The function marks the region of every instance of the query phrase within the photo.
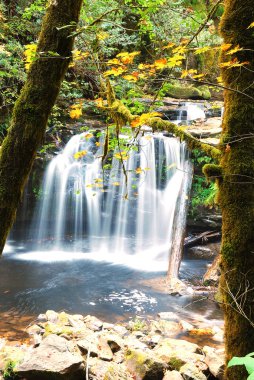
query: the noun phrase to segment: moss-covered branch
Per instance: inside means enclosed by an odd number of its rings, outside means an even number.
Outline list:
[[[154,131],[167,131],[173,134],[181,139],[181,141],[186,141],[187,145],[190,150],[196,149],[200,149],[207,155],[218,161],[221,156],[221,151],[217,148],[203,142],[196,138],[186,131],[186,127],[182,126],[180,127],[173,123],[168,121],[163,120],[159,117],[152,117],[146,120],[146,125],[150,126]],[[131,124],[132,121],[139,117],[136,115],[132,115],[128,108],[119,100],[114,99],[111,106],[107,108],[110,115],[115,122],[119,122],[121,126],[122,125]]]

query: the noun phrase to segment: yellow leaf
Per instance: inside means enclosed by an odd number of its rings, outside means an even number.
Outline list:
[[[101,108],[102,106],[103,108],[103,99],[101,98],[97,98],[99,99],[95,99],[94,101],[97,107]]]
[[[79,159],[83,157],[87,154],[87,151],[85,150],[77,152],[73,155],[74,158],[78,160]]]
[[[158,69],[162,69],[166,67],[167,63],[167,59],[166,58],[162,58],[160,59],[155,61],[154,64],[157,70]]]
[[[197,55],[204,53],[212,49],[210,48],[212,47],[204,46],[206,47],[199,48],[195,50],[194,54]]]
[[[175,43],[171,42],[169,43],[165,46],[162,47],[163,50],[173,48],[171,47],[175,46]]]
[[[130,53],[126,52],[123,52],[118,54],[118,55],[116,56],[120,58],[122,63],[126,65],[129,64],[133,63],[133,61],[135,57],[135,56],[140,54],[141,53],[137,51],[135,52]]]
[[[128,75],[124,75],[123,78],[128,81],[135,82],[137,82],[138,78],[138,76],[136,75],[130,74]]]
[[[173,48],[173,53],[176,53],[181,55],[185,53],[186,53],[187,49],[185,46],[181,45],[179,46],[174,49]]]
[[[120,186],[120,183],[118,182],[113,182],[112,185],[115,186]]]
[[[132,127],[134,128],[139,126],[140,124],[140,117],[135,118],[133,121],[132,119],[131,126]]]
[[[99,146],[100,148],[101,144],[100,142],[96,142],[95,144],[98,148]]]
[[[184,78],[188,76],[189,75],[198,73],[197,72],[197,70],[193,69],[189,69],[191,70],[183,70],[182,73],[181,78]]]
[[[104,73],[105,78],[107,76],[113,75],[116,76],[122,75],[121,74],[126,71],[126,68],[124,67],[118,66],[120,67],[114,67],[110,70],[109,70]]]
[[[249,25],[248,29],[253,28],[254,28],[254,22],[253,22]]]
[[[95,183],[99,183],[103,182],[103,179],[101,178],[96,178],[95,181]]]
[[[144,168],[145,171],[148,171],[152,169],[149,167]]]
[[[140,168],[142,167],[139,167],[135,170],[136,174],[140,174],[144,171]]]
[[[224,51],[226,51],[231,48],[232,44],[222,44],[221,46],[221,50]]]
[[[199,79],[204,77],[206,75],[204,74],[196,74],[198,75],[193,75],[192,78],[195,79]]]
[[[114,59],[108,60],[107,63],[109,65],[121,65],[121,63],[119,59],[115,58]]]
[[[108,38],[109,37],[109,33],[101,31],[102,32],[97,33],[97,35],[96,35],[98,40],[102,41]]]
[[[242,50],[244,49],[239,47],[241,46],[238,45],[234,48],[229,50],[226,54],[226,55],[230,55]]]
[[[125,151],[121,151],[123,152],[119,152],[115,154],[114,153],[114,157],[121,160],[127,160],[129,156],[128,155]]]
[[[84,135],[85,140],[86,139],[89,139],[93,137],[93,134],[92,133],[88,133]]]
[[[151,118],[161,116],[161,114],[157,112],[152,112],[150,113],[145,113],[135,119],[131,122],[131,127],[135,127],[143,125]]]
[[[72,109],[69,114],[72,119],[78,119],[82,114],[82,109],[80,108],[74,108],[76,109]]]

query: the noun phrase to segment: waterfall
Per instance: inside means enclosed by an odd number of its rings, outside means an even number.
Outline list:
[[[84,258],[96,260],[104,260],[114,263],[125,264],[144,270],[166,270],[171,242],[176,203],[183,179],[190,175],[182,170],[187,159],[185,143],[180,143],[178,139],[158,134],[147,133],[143,136],[138,138],[133,147],[129,148],[131,143],[127,138],[123,155],[124,171],[117,147],[106,169],[102,170],[101,158],[102,154],[104,137],[99,138],[89,133],[82,133],[71,138],[62,152],[52,159],[47,168],[43,183],[43,195],[38,205],[36,216],[38,228],[38,236],[36,240],[37,251],[50,256],[54,260],[56,255],[63,255],[65,251],[82,252]]]

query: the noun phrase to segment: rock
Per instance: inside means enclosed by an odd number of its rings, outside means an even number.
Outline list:
[[[127,350],[125,357],[125,362],[126,366],[130,373],[134,375],[137,380],[143,380],[141,379],[150,380],[155,380],[162,379],[165,369],[167,369],[167,365],[163,361],[159,359],[149,350],[150,352],[146,351],[146,352],[138,350]]]
[[[47,318],[46,314],[39,314],[39,315],[36,320],[38,322],[42,323],[47,322],[48,319]]]
[[[82,379],[84,375],[84,361],[82,357],[75,348],[73,344],[65,339],[56,335],[48,335],[38,347],[34,349],[16,369],[17,375],[21,377],[24,377],[28,380],[48,380],[51,375],[54,379],[58,380],[75,380]]]
[[[206,380],[207,378],[204,373],[199,370],[194,363],[187,363],[181,367],[179,372],[182,376],[184,380]]]
[[[221,380],[223,379],[223,375],[225,367],[225,356],[224,351],[220,350],[217,350],[211,347],[207,346],[206,345],[203,349],[203,350],[205,354],[205,363],[207,364],[210,371],[215,378]]]
[[[89,379],[100,380],[133,380],[133,378],[130,373],[128,373],[126,366],[123,364],[119,364],[112,362],[106,362],[101,360],[97,358],[89,358],[88,364],[89,370]]]
[[[57,323],[58,321],[58,313],[56,313],[56,312],[52,310],[48,310],[46,313],[47,321],[51,322],[52,323]]]
[[[128,332],[128,331],[124,326],[118,325],[114,325],[114,326],[113,330],[119,334],[119,335],[123,336],[127,334]]]
[[[106,340],[112,352],[115,353],[119,351],[120,349],[124,348],[125,344],[124,340],[118,335],[114,333],[108,332],[104,332],[101,336]]]
[[[168,294],[176,296],[189,295],[194,293],[193,289],[188,286],[182,281],[176,278],[172,278],[170,281],[170,283],[168,285]]]
[[[219,265],[220,263],[220,256],[217,256],[205,274],[203,278],[204,284],[206,285],[210,285],[217,286],[219,282],[220,274],[220,272],[221,274]]]
[[[134,337],[130,335],[124,340],[125,346],[129,347],[127,348],[136,349],[144,350],[148,349],[148,346],[144,343]]]
[[[43,334],[43,330],[44,331],[40,326],[36,325],[31,325],[33,326],[29,326],[26,331],[28,331],[26,332],[30,335],[40,334]]]
[[[179,323],[179,324],[184,331],[189,331],[195,328],[194,327],[194,326],[187,322],[183,320],[182,319]]]
[[[214,253],[210,248],[203,246],[196,246],[188,249],[188,253],[192,255],[190,256],[196,258],[201,259],[212,259],[210,258],[214,257]]]
[[[208,87],[206,86],[201,86],[196,88],[192,86],[184,86],[169,84],[167,87],[167,96],[169,96],[178,99],[194,99],[194,100],[198,99],[202,99],[207,100],[211,98],[211,94]]]
[[[179,317],[177,316],[178,315],[172,312],[160,312],[162,313],[158,313],[158,316],[162,319],[168,320],[171,321],[179,321]]]
[[[77,344],[81,351],[88,355],[88,352],[90,356],[97,356],[101,359],[107,361],[111,361],[113,358],[113,354],[109,345],[108,344],[106,339],[100,336],[92,335],[86,337],[86,339],[81,340],[77,341]]]
[[[183,378],[179,372],[177,371],[166,371],[166,372],[162,380],[183,380]]]
[[[101,330],[103,326],[103,322],[97,318],[89,315],[85,317],[84,320],[85,323],[88,328],[93,331],[99,331]]]
[[[170,351],[175,352],[177,351],[180,353],[184,351],[191,353],[200,353],[201,350],[197,344],[189,342],[185,340],[184,340],[168,338],[166,339],[165,339],[159,343],[158,348],[156,348],[157,351],[164,348],[167,350],[172,350]]]
[[[152,321],[150,326],[150,330],[151,334],[161,334],[167,336],[176,336],[176,334],[180,332],[181,328],[181,327],[178,322],[164,320],[161,320],[157,321]]]

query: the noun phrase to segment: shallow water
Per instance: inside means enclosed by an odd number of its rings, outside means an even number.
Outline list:
[[[38,314],[50,309],[72,313],[91,314],[96,316],[105,321],[114,322],[125,321],[138,315],[154,316],[159,312],[168,311],[177,312],[184,319],[191,321],[199,321],[214,325],[221,322],[222,316],[221,311],[215,303],[206,299],[201,301],[204,297],[200,296],[190,297],[171,297],[151,284],[165,275],[167,271],[149,272],[143,271],[141,265],[139,270],[123,265],[89,259],[85,259],[85,254],[81,252],[62,252],[62,260],[50,261],[46,259],[49,252],[45,252],[46,258],[42,259],[43,252],[30,251],[29,244],[24,245],[10,242],[0,262],[0,336],[7,336],[11,339],[21,339],[22,331]],[[200,278],[206,269],[207,262],[200,260],[183,260],[181,267],[181,277],[187,279]]]

